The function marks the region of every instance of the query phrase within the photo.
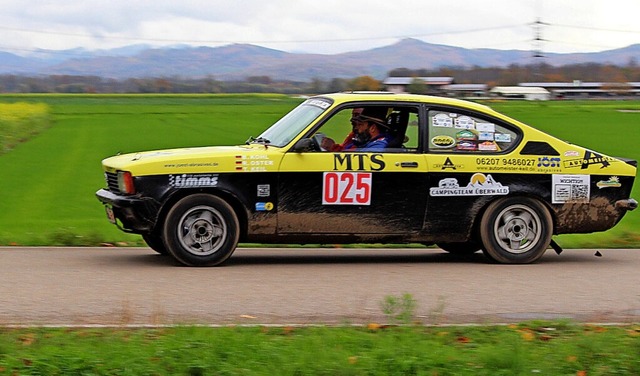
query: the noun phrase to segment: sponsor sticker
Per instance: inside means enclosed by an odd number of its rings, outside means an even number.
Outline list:
[[[473,132],[469,130],[464,130],[457,133],[456,134],[456,139],[459,140],[477,140],[478,136]]]
[[[318,107],[322,109],[327,109],[330,105],[331,104],[327,102],[322,100],[314,99],[310,99],[306,101],[306,104]]]
[[[213,187],[217,186],[218,182],[218,174],[181,174],[179,175],[169,175],[169,185],[176,188],[208,187]]]
[[[351,171],[355,170],[360,171],[379,171],[384,170],[386,166],[383,154],[348,153],[350,154],[334,154],[334,170],[344,170]]]
[[[600,164],[602,168],[606,168],[611,164],[610,162],[616,160],[611,157],[604,156],[600,154],[587,150],[584,155],[582,159],[572,159],[564,161],[564,168],[575,168],[579,167],[582,169],[586,169],[592,165]]]
[[[478,130],[480,132],[495,132],[495,124],[491,123],[477,123],[476,126],[476,130]]]
[[[454,123],[454,127],[460,129],[474,129],[475,127],[475,123],[473,119],[468,116],[460,116],[455,119]]]
[[[439,113],[432,117],[432,126],[437,127],[441,127],[452,128],[453,126],[453,119],[448,115],[443,113]]]
[[[269,211],[273,210],[274,206],[275,205],[271,202],[256,202],[255,206],[255,210],[258,211]]]
[[[621,187],[621,184],[618,176],[613,176],[608,179],[608,180],[604,181],[600,181],[596,183],[596,185],[599,189],[606,188],[616,188]]]
[[[257,197],[266,197],[270,196],[270,185],[268,184],[263,184],[261,185],[257,185]]]
[[[469,183],[465,187],[460,187],[457,178],[446,178],[439,181],[438,187],[430,187],[430,196],[477,196],[500,195],[507,195],[509,192],[509,187],[495,181],[490,174],[486,175],[481,173],[475,173],[470,179]]]
[[[590,175],[564,175],[554,174],[552,178],[552,203],[556,204],[560,204],[568,202],[575,202],[582,203],[589,202],[590,198]]]
[[[491,141],[486,141],[479,144],[478,145],[478,150],[483,151],[498,151],[498,147],[496,143]]]
[[[494,133],[488,132],[480,132],[478,136],[478,140],[483,141],[494,141]]]
[[[436,169],[446,170],[447,169],[457,170],[458,168],[462,168],[465,166],[461,164],[455,164],[448,156],[443,163],[437,163],[433,165],[433,168]]]
[[[510,143],[511,141],[511,136],[510,134],[500,133],[495,133],[494,138],[496,142],[506,143]]]
[[[542,168],[540,167],[547,168],[552,168],[561,167],[561,163],[560,165],[561,159],[558,157],[538,157],[538,160],[537,167]]]
[[[440,135],[433,137],[431,140],[432,145],[433,145],[438,148],[450,148],[454,146],[456,142],[456,141],[453,137],[445,135]]]
[[[461,141],[457,144],[456,149],[459,150],[473,151],[477,150],[477,145],[475,142],[471,141]]]

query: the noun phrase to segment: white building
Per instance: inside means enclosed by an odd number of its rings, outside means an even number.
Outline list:
[[[387,91],[398,93],[405,93],[407,92],[406,88],[416,79],[421,80],[427,86],[432,88],[439,89],[446,85],[452,84],[454,79],[451,77],[388,77],[382,82],[385,86]]]
[[[546,89],[542,87],[534,87],[512,86],[497,86],[490,90],[490,94],[493,96],[497,96],[507,98],[519,99],[532,100],[542,100],[546,101],[551,99],[551,93]]]

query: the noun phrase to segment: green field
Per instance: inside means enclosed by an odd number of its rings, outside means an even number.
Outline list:
[[[104,243],[127,245],[143,245],[140,237],[123,233],[107,222],[102,207],[94,197],[95,191],[105,185],[99,161],[116,153],[163,148],[243,143],[250,136],[255,136],[302,100],[275,95],[2,95],[0,103],[30,102],[48,104],[52,125],[41,133],[0,156],[0,245],[96,245]],[[612,155],[640,159],[639,136],[640,113],[622,112],[618,110],[640,110],[640,102],[603,101],[599,102],[517,102],[489,102],[495,109],[573,143]],[[596,234],[559,236],[557,240],[563,247],[640,247],[640,235],[635,234],[640,224],[640,210],[629,214],[611,231]],[[640,192],[636,183],[633,195],[637,199]]]

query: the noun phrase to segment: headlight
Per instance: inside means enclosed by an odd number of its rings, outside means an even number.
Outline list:
[[[118,171],[118,188],[120,192],[127,194],[135,194],[135,189],[133,177],[131,173],[127,171]]]

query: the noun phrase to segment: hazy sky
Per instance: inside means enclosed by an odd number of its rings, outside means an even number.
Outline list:
[[[528,50],[539,49],[545,52],[586,52],[612,49],[640,43],[640,0],[322,0],[64,0],[50,1],[28,0],[0,0],[0,50],[22,54],[38,49],[67,49],[81,47],[92,49],[110,48],[134,44],[163,45],[187,44],[191,45],[216,46],[234,43],[248,43],[290,52],[333,53],[367,49],[392,44],[405,37],[413,37],[427,42],[471,48],[483,48]],[[538,26],[542,42],[535,42],[536,34],[534,24],[538,19],[544,23]]]

